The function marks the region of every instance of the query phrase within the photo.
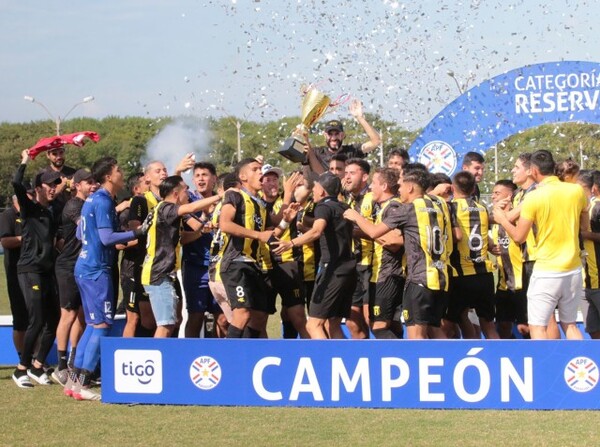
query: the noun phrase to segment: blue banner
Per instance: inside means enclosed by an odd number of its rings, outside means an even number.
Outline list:
[[[530,65],[513,70],[483,82],[467,91],[442,110],[423,130],[409,150],[411,156],[428,167],[433,172],[441,172],[451,175],[462,168],[463,158],[466,152],[473,151],[483,153],[508,137],[524,130],[545,124],[560,122],[578,122],[600,124],[600,64],[594,62],[564,61]]]
[[[599,369],[600,355],[595,341],[360,341],[167,339],[128,339],[108,337],[102,340],[102,401],[110,403],[268,406],[420,408],[516,409],[600,409]]]

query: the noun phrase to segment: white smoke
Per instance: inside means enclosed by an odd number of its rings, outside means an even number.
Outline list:
[[[189,116],[177,118],[171,123],[164,127],[148,144],[145,155],[142,160],[142,165],[145,166],[148,162],[157,160],[163,162],[167,168],[169,175],[173,174],[178,163],[189,153],[194,153],[196,161],[211,161],[212,155],[209,145],[211,137],[210,131],[206,122],[200,118]]]

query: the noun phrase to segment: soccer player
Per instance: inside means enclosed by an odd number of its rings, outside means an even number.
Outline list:
[[[212,216],[209,209],[194,215],[197,219],[187,220],[193,227],[184,224],[184,231],[195,231],[195,236],[188,238],[193,240],[182,245],[182,275],[188,318],[185,328],[185,338],[198,338],[204,322],[205,311],[211,313],[216,320],[221,310],[215,301],[209,287],[209,278],[208,269],[210,261],[210,247],[214,236],[210,230],[210,223]],[[212,163],[204,162],[199,162],[194,165],[193,172],[193,183],[195,187],[195,191],[188,191],[190,203],[215,196],[214,189],[217,181],[216,168]]]
[[[371,276],[371,266],[373,259],[374,244],[372,239],[368,238],[356,224],[353,231],[353,253],[357,263],[357,284],[353,297],[350,316],[346,321],[346,325],[353,339],[364,339],[369,338],[369,327],[368,323],[369,313],[369,283]],[[350,208],[355,210],[370,222],[374,222],[377,209],[373,194],[369,189],[370,164],[361,158],[351,158],[346,164],[343,185],[346,201]]]
[[[309,338],[306,326],[305,304],[306,300],[304,284],[298,262],[300,248],[290,249],[280,254],[276,254],[270,251],[270,247],[266,247],[264,267],[266,267],[268,280],[272,290],[272,301],[274,306],[275,294],[279,294],[282,301],[281,314],[283,325],[283,332],[284,338],[295,338],[299,335],[303,338]],[[279,168],[266,164],[262,168],[262,175],[261,180],[262,188],[261,193],[267,209],[267,213],[271,215],[273,225],[280,223],[283,209],[291,203],[295,187],[302,179],[302,175],[297,172],[292,174],[284,183],[284,193],[282,197],[279,193],[279,182],[284,172]],[[296,221],[294,219],[280,236],[280,240],[289,240],[297,235]]]
[[[19,363],[11,377],[20,388],[29,388],[33,386],[30,379],[41,385],[52,384],[42,367],[54,341],[56,326],[58,322],[58,306],[54,281],[54,241],[56,230],[56,224],[50,206],[56,190],[56,185],[61,181],[59,173],[46,171],[36,175],[34,180],[35,194],[35,201],[30,198],[23,183],[24,172],[29,159],[28,150],[23,150],[21,163],[13,179],[12,184],[19,204],[22,223],[22,238],[21,255],[17,264],[17,272],[20,288],[23,293],[28,313],[28,322]],[[34,360],[33,358],[36,343],[40,343]]]
[[[344,180],[346,163],[348,159],[345,154],[336,154],[331,157],[329,164],[329,172],[339,177],[342,181]]]
[[[80,168],[72,177],[73,187],[77,194],[67,202],[63,208],[61,224],[61,250],[56,260],[55,271],[58,288],[61,314],[56,333],[56,339],[58,359],[58,367],[50,376],[56,383],[65,386],[68,376],[68,363],[72,364],[75,357],[77,344],[83,332],[85,324],[81,307],[81,297],[74,276],[74,268],[82,246],[81,242],[76,236],[76,231],[81,215],[81,210],[85,201],[89,195],[96,191],[97,185],[90,171]],[[70,340],[71,350],[67,359],[67,348]]]
[[[402,259],[404,252],[402,244],[395,247],[385,247],[380,238],[375,242],[372,259],[372,272],[369,279],[368,290],[368,298],[369,320],[374,336],[379,339],[393,339],[402,338],[403,332],[401,319],[402,309],[402,298],[405,279],[403,274]],[[370,227],[371,231],[389,217],[389,215],[395,213],[394,208],[399,206],[401,202],[397,196],[399,185],[399,170],[392,168],[379,168],[374,172],[371,188],[373,200],[377,203],[375,221]],[[356,221],[359,228],[363,231],[363,227],[372,222],[368,217],[363,216],[359,210],[353,208],[346,213],[345,217]]]
[[[13,322],[13,343],[18,356],[22,352],[25,334],[28,324],[28,314],[24,298],[18,280],[18,271],[17,266],[20,256],[22,241],[22,220],[20,214],[20,209],[17,197],[13,194],[12,201],[12,206],[9,207],[0,214],[0,243],[4,251],[4,264],[6,279],[7,289]],[[31,199],[32,191],[26,192]]]
[[[492,262],[488,258],[488,240],[489,218],[487,210],[474,199],[474,192],[476,184],[476,179],[470,172],[462,171],[454,176],[453,183],[454,197],[451,203],[451,212],[461,231],[462,238],[456,242],[456,247],[450,258],[451,265],[456,271],[456,276],[453,277],[447,316],[448,320],[459,324],[464,338],[476,338],[473,327],[468,321],[468,313],[471,308],[475,309],[478,317],[481,329],[486,338],[491,339],[499,338],[494,324],[495,312],[494,298],[495,293]]]
[[[369,151],[370,152],[379,146],[380,142],[380,135],[366,120],[363,113],[362,103],[358,100],[354,100],[350,105],[349,110],[350,114],[354,117],[363,128],[370,140],[362,144],[343,145],[345,137],[344,128],[341,122],[337,120],[330,121],[326,124],[324,132],[326,146],[313,148],[309,142],[307,133],[303,134],[306,140],[307,157],[305,163],[308,169],[307,176],[324,173],[328,170],[331,157],[336,154],[344,154],[350,158],[358,157],[363,159]]]
[[[395,169],[400,173],[405,165],[410,162],[410,158],[408,152],[404,149],[391,149],[388,155],[387,167]]]
[[[600,171],[580,171],[578,177],[578,182],[585,190],[590,202],[589,211],[590,226],[589,231],[582,231],[581,235],[584,241],[584,249],[586,257],[585,262],[585,295],[587,302],[587,312],[584,313],[585,321],[585,329],[590,335],[592,339],[600,339],[600,275],[599,271],[600,261]]]
[[[174,283],[176,279],[176,270],[180,237],[184,246],[189,239],[197,238],[202,232],[203,223],[195,232],[181,232],[183,215],[188,219],[193,219],[191,215],[209,207],[219,201],[221,197],[216,195],[189,203],[188,188],[182,178],[176,175],[168,177],[161,182],[159,189],[162,199],[153,210],[154,215],[147,237],[147,254],[143,265],[141,279],[150,300],[157,327],[154,338],[163,338],[170,337],[178,321],[178,298]]]
[[[261,189],[262,165],[253,158],[248,158],[240,161],[236,167],[236,172],[242,188],[238,191],[227,191],[223,199],[219,220],[219,228],[227,236],[220,255],[218,267],[233,313],[227,336],[229,338],[259,338],[266,326],[268,315],[273,310],[268,298],[269,291],[264,281],[261,270],[262,256],[260,243],[267,243],[271,237],[281,234],[296,214],[283,220],[275,231],[266,231],[271,223],[264,201],[257,196]]]
[[[510,239],[501,225],[493,224],[491,231],[491,236],[494,246],[493,252],[497,255],[498,273],[498,279],[496,291],[496,318],[499,336],[503,339],[513,339],[513,324],[517,323],[517,329],[524,338],[529,338],[529,329],[527,325],[527,302],[526,291],[522,285],[522,273],[523,261],[520,246]],[[518,187],[510,180],[498,180],[495,185],[492,192],[492,205],[499,205],[506,210],[510,204],[510,200]]]
[[[276,253],[281,253],[294,247],[319,240],[321,257],[309,310],[309,319],[306,327],[312,339],[340,339],[344,337],[341,327],[341,320],[349,316],[352,302],[352,294],[356,286],[356,263],[352,254],[352,224],[343,218],[343,214],[349,207],[337,199],[341,191],[341,180],[329,172],[320,175],[313,189],[313,196],[316,203],[314,221],[311,229],[290,241],[280,241],[274,244]]]
[[[448,290],[448,269],[446,259],[446,241],[444,237],[445,215],[425,193],[429,186],[429,173],[425,170],[407,165],[401,175],[399,192],[402,203],[390,209],[383,220],[376,225],[368,224],[365,219],[358,218],[354,211],[346,212],[345,216],[350,219],[357,218],[357,222],[369,237],[376,239],[396,228],[402,231],[407,259],[406,285],[403,297],[403,315],[409,339],[427,339],[432,334],[441,337],[443,333],[433,328],[439,328],[446,305],[447,297],[444,292]]]
[[[114,294],[112,272],[115,256],[114,245],[123,244],[140,236],[147,232],[149,223],[145,221],[136,231],[118,232],[118,223],[114,201],[115,197],[124,187],[124,177],[116,159],[105,156],[94,163],[92,169],[93,178],[101,187],[86,199],[81,211],[81,218],[77,228],[78,235],[81,239],[82,247],[75,265],[75,279],[80,292],[87,326],[79,342],[73,369],[65,386],[65,394],[73,397],[77,400],[100,400],[100,395],[90,389],[91,375],[99,362],[101,338],[107,335],[113,320],[113,312]]]
[[[582,268],[579,244],[579,230],[587,231],[589,223],[587,215],[588,201],[582,188],[578,185],[562,182],[554,175],[555,164],[551,153],[545,150],[538,150],[531,155],[531,175],[538,184],[538,188],[527,195],[522,203],[519,220],[516,226],[509,221],[504,211],[497,206],[494,209],[494,215],[497,223],[503,226],[510,237],[518,243],[523,243],[534,224],[537,230],[536,239],[536,260],[527,293],[528,301],[528,320],[532,339],[547,339],[547,325],[558,304],[560,323],[567,337],[571,339],[581,339],[582,335],[576,325],[577,310],[583,294],[582,284]]]
[[[475,180],[475,186],[473,194],[473,198],[479,201],[481,195],[480,190],[478,185],[483,179],[484,174],[485,170],[485,159],[480,153],[476,152],[467,152],[464,157],[463,160],[462,170],[470,173],[474,176]]]

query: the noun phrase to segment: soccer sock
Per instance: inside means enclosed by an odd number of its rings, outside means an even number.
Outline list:
[[[82,368],[83,364],[86,347],[94,329],[92,325],[87,325],[85,330],[78,344],[78,348],[76,354],[75,353],[74,366],[77,368]]]
[[[375,329],[372,331],[376,339],[395,339],[399,338],[389,329],[384,329]]]
[[[227,333],[227,338],[242,338],[244,333],[244,330],[236,327],[232,324],[230,324]]]
[[[84,356],[82,367],[84,370],[91,371],[95,369],[100,357],[100,342],[101,338],[108,335],[109,328],[94,328],[86,346]]]
[[[62,370],[67,368],[67,351],[65,350],[57,350],[58,356],[58,370]]]
[[[79,384],[83,387],[89,387],[91,380],[91,373],[90,371],[85,369],[81,369],[78,378]]]
[[[292,322],[288,321],[284,321],[282,322],[283,330],[283,338],[286,339],[296,339],[298,336],[298,332],[295,328]]]
[[[74,367],[74,363],[77,350],[77,347],[72,347],[70,351],[67,363],[67,367],[69,368],[73,368]]]
[[[247,325],[243,332],[242,338],[260,338],[261,332],[261,331],[254,329]]]

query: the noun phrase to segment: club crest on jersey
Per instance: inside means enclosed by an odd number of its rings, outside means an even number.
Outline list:
[[[195,386],[202,390],[208,390],[212,389],[218,385],[221,379],[221,368],[218,362],[213,358],[209,356],[200,356],[193,361],[190,367],[190,379]]]
[[[443,173],[449,175],[453,173],[457,165],[457,156],[455,150],[447,142],[436,140],[428,143],[424,146],[418,155],[417,160],[426,166],[431,173]]]
[[[567,385],[574,391],[582,393],[592,390],[597,384],[599,377],[599,371],[595,362],[589,358],[583,356],[574,358],[567,363],[564,372],[564,378]]]

